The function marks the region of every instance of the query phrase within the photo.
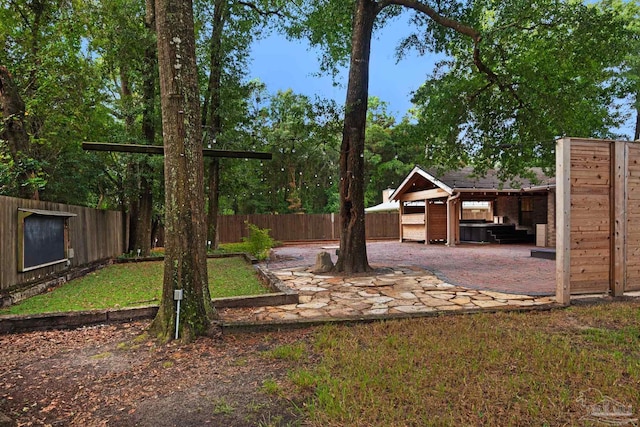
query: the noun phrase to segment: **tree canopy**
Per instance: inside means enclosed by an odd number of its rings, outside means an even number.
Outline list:
[[[616,127],[626,115],[638,116],[638,1],[606,0],[596,3],[565,1],[447,1],[437,3],[408,1],[376,2],[379,9],[372,27],[373,34],[402,13],[412,13],[412,24],[398,48],[398,55],[439,53],[446,55],[433,74],[414,94],[415,109],[404,118],[384,123],[370,121],[365,136],[364,196],[368,205],[412,163],[450,168],[472,163],[480,169],[497,165],[510,174],[530,165],[552,165],[554,139],[563,135],[616,137]],[[146,24],[147,12],[144,4],[123,0],[102,1],[81,7],[73,1],[60,8],[49,2],[2,1],[0,9],[0,64],[6,67],[23,102],[28,150],[11,150],[9,138],[0,138],[0,193],[8,195],[21,195],[84,205],[133,209],[132,202],[138,200],[143,178],[150,180],[155,219],[162,213],[162,189],[159,163],[144,156],[132,162],[130,158],[81,152],[79,143],[84,140],[149,143],[141,124],[150,119],[156,128],[154,140],[159,143],[159,101],[157,84],[151,96],[145,94],[148,61],[146,51],[156,40]],[[269,104],[283,101],[263,87],[256,96],[257,83],[250,81],[250,44],[267,26],[285,22],[289,37],[306,39],[321,51],[321,72],[334,72],[349,63],[354,1],[301,2],[294,8],[272,2],[254,3],[196,1],[195,6],[196,36],[201,92],[207,105],[215,11],[224,10],[227,16],[220,39],[223,62],[218,110],[223,124],[214,142],[221,148],[273,150],[278,160],[259,166],[230,160],[221,179],[220,209],[225,212],[319,212],[337,209],[338,177],[335,114],[329,123],[317,106],[318,122],[300,129],[309,141],[319,137],[315,128],[325,128],[324,156],[309,158],[322,173],[294,181],[284,163],[283,130],[274,126],[276,109]],[[441,16],[474,29],[481,37],[475,38],[438,23],[420,9],[424,6]],[[251,203],[239,203],[232,197],[238,187],[251,195]],[[156,111],[145,120],[145,105],[150,102]],[[329,104],[320,95],[312,104]],[[289,151],[289,163],[300,161]],[[292,191],[299,202],[289,203]]]
[[[449,59],[440,62],[432,78],[416,91],[413,100],[417,107],[418,129],[425,139],[429,161],[444,168],[456,167],[462,164],[471,164],[480,170],[497,167],[505,174],[516,174],[533,166],[553,167],[555,140],[563,136],[596,137],[606,138],[615,136],[613,129],[621,123],[622,117],[618,101],[622,86],[619,71],[623,65],[629,36],[622,18],[610,9],[575,3],[541,2],[488,2],[472,11],[470,18],[483,34],[480,44],[482,65],[486,70],[479,70],[476,52],[470,40],[454,34],[444,47]]]

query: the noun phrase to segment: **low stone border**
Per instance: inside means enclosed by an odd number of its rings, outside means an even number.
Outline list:
[[[310,319],[285,320],[279,321],[263,321],[249,322],[245,321],[229,322],[222,322],[221,325],[223,334],[228,335],[243,333],[258,333],[291,329],[297,329],[330,324],[348,325],[386,321],[431,317],[470,315],[483,313],[514,312],[548,311],[567,308],[565,306],[555,303],[537,306],[523,307],[503,307],[468,309],[457,311],[435,311],[411,313],[401,313],[374,315],[367,315],[355,317]]]
[[[35,315],[6,315],[0,317],[0,333],[6,334],[38,330],[65,329],[101,324],[133,321],[143,319],[153,318],[157,312],[159,306],[146,306],[128,309],[120,309],[98,310],[74,312],[41,314]]]
[[[158,310],[157,304],[135,308],[100,310],[59,313],[53,313],[34,315],[6,315],[0,316],[0,334],[16,333],[39,330],[69,329],[100,324],[121,323],[154,318]],[[262,295],[211,299],[215,308],[242,307],[253,307],[292,304],[298,303],[298,294],[286,295],[282,293],[271,293]]]
[[[158,305],[151,305],[142,307],[119,309],[97,310],[77,312],[42,314],[38,315],[6,315],[0,316],[0,334],[15,333],[36,330],[77,328],[83,326],[111,323],[124,322],[154,318],[158,310]],[[219,308],[272,306],[299,303],[298,293],[284,284],[278,277],[259,264],[254,258],[246,254],[225,254],[208,256],[212,258],[221,257],[243,256],[250,263],[254,265],[260,281],[273,292],[259,295],[217,298],[211,299],[214,307]],[[125,261],[119,260],[115,262],[141,262],[151,260],[147,259],[133,259]],[[160,256],[152,259],[159,260]],[[95,270],[96,267],[87,272]]]
[[[238,257],[242,257],[250,264],[257,264],[258,260],[250,254],[242,252],[229,252],[231,253],[219,254],[208,254],[206,258],[223,258]],[[131,258],[127,257],[123,258],[116,258],[113,263],[133,263],[155,261],[164,261],[164,256],[151,256],[149,257],[135,257]]]

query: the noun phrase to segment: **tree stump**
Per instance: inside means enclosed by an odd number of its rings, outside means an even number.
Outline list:
[[[329,252],[324,251],[317,254],[315,264],[312,270],[312,273],[317,274],[325,273],[330,271],[333,269],[334,265],[332,261]]]

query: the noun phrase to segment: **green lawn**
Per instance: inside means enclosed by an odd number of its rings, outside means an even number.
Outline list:
[[[163,262],[152,261],[136,263],[115,264],[94,272],[56,288],[52,291],[28,299],[6,309],[0,310],[0,314],[30,314],[101,309],[139,306],[159,303],[163,278]],[[253,268],[240,257],[214,258],[208,260],[209,284],[212,298],[261,294],[269,292],[259,281]]]
[[[290,371],[287,382],[278,389],[288,397],[297,400],[311,419],[310,426],[476,426],[637,425],[640,410],[640,300],[571,307],[563,310],[447,316],[346,326],[327,326],[320,329],[308,345],[303,356],[289,359],[303,361],[302,365]]]

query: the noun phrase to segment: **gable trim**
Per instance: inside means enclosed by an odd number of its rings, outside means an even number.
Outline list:
[[[416,174],[421,176],[431,182],[437,187],[447,193],[447,195],[453,195],[453,189],[448,186],[438,179],[430,174],[419,167],[415,166],[414,168],[407,176],[394,192],[390,195],[389,200],[400,200],[399,196],[407,192],[409,185],[413,178]]]

